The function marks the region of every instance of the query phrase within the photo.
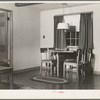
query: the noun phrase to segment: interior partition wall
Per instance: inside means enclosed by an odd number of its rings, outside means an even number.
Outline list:
[[[7,64],[11,67],[13,67],[13,11],[12,10],[2,9],[0,7],[0,65],[2,65],[2,63],[5,64]]]

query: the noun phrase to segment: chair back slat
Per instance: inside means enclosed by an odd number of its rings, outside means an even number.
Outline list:
[[[81,62],[85,63],[86,62],[90,62],[91,61],[92,51],[91,49],[86,49],[82,50],[82,55]]]
[[[80,55],[80,50],[76,51],[78,52],[77,55],[77,63],[79,63]]]
[[[79,49],[77,51],[77,63],[85,61],[84,60],[83,50]]]
[[[54,49],[52,48],[41,48],[40,50],[41,54],[41,58],[42,60],[45,59],[52,59],[53,54],[52,56],[52,52],[49,51]]]
[[[91,60],[92,52],[91,48],[88,53],[88,60],[90,63]]]
[[[84,62],[88,62],[86,61],[90,62],[91,60],[92,50],[90,49],[86,50],[85,49],[84,57],[85,55],[84,59],[85,58]]]

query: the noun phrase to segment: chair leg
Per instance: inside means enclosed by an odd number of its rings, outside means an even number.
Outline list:
[[[72,75],[70,74],[72,74],[71,71],[71,66],[72,68],[71,64],[68,69],[68,79],[70,80]]]
[[[83,66],[84,74],[83,72],[85,78],[86,75],[86,68],[85,70],[86,65],[84,63]]]
[[[54,65],[53,72],[53,76],[56,77],[57,76],[56,72],[57,70],[55,66]]]
[[[42,74],[42,64],[41,62],[40,71],[40,77]]]
[[[46,72],[48,77],[50,74],[49,70],[50,72],[50,63],[48,63]]]
[[[76,78],[77,79],[79,79],[79,70],[77,66]]]
[[[52,76],[52,61],[50,64],[50,76]]]
[[[64,63],[63,65],[63,78],[65,78],[65,67],[66,67]]]
[[[81,65],[80,74],[81,78],[85,77],[84,76],[84,65]]]
[[[46,63],[45,74],[47,77],[47,67],[48,63]]]
[[[0,84],[1,82],[1,73],[0,75]]]

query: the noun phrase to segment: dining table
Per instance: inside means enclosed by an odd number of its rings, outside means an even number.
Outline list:
[[[59,75],[60,71],[59,73],[60,65],[59,67],[60,63],[60,59],[59,55],[61,54],[66,55],[64,54],[69,54],[70,53],[71,54],[76,52],[73,50],[53,50],[49,52],[56,53],[57,65],[57,77],[59,77],[60,73]],[[61,67],[63,67],[62,65]]]

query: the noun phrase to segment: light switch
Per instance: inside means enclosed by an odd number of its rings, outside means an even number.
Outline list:
[[[43,35],[43,39],[45,39],[45,35]]]

